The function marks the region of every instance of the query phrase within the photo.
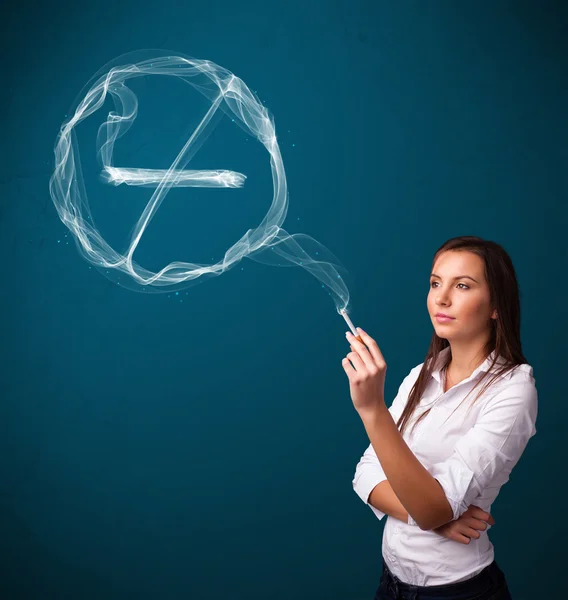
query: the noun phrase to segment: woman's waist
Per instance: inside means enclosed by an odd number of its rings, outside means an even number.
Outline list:
[[[409,555],[401,554],[393,554],[383,547],[382,558],[389,569],[400,581],[409,585],[421,586],[434,586],[447,585],[466,581],[476,576],[495,560],[493,550],[481,556],[476,556],[468,560],[453,557],[448,563],[435,559],[431,556],[426,560],[421,560],[425,556],[419,557],[414,554]]]
[[[389,567],[402,581],[415,585],[442,585],[467,579],[478,573],[494,560],[494,548],[486,532],[480,532],[479,539],[471,538],[468,544],[449,539],[431,530],[423,530],[416,526],[400,522],[393,519],[394,523],[387,521],[383,534],[382,554]]]

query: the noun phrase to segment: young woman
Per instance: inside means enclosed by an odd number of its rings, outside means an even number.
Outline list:
[[[433,261],[426,307],[435,330],[424,362],[414,367],[403,381],[390,408],[384,402],[385,360],[375,340],[359,328],[362,342],[347,332],[352,351],[341,361],[350,385],[351,397],[371,442],[356,468],[353,488],[379,519],[389,514],[383,533],[383,572],[374,600],[413,599],[506,600],[511,598],[503,572],[495,562],[494,549],[488,535],[489,524],[495,523],[488,512],[530,439],[536,433],[537,393],[533,371],[522,353],[520,337],[520,308],[518,284],[511,259],[499,244],[470,236],[450,239],[437,250]]]

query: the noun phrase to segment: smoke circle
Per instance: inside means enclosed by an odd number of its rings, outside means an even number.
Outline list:
[[[246,257],[271,266],[300,266],[316,277],[334,298],[337,312],[346,309],[349,302],[349,293],[340,271],[347,273],[335,256],[321,244],[306,234],[290,234],[281,227],[288,211],[288,192],[283,160],[277,140],[273,116],[242,80],[226,69],[208,60],[202,60],[160,50],[131,52],[115,58],[99,70],[82,89],[61,128],[55,141],[55,168],[49,182],[50,194],[61,220],[74,237],[79,252],[106,277],[116,281],[122,273],[128,277],[119,279],[122,287],[149,293],[182,289],[224,272]],[[184,169],[213,127],[218,109],[231,116],[233,121],[264,146],[269,152],[273,186],[273,199],[268,211],[258,227],[249,230],[226,251],[222,260],[212,264],[173,261],[155,273],[138,264],[133,255],[144,231],[172,186],[241,187],[246,175],[227,171],[190,171]],[[132,126],[138,111],[138,99],[125,83],[130,79],[147,75],[170,76],[181,78],[210,100],[212,106],[167,170],[120,169],[113,165],[114,143]],[[83,180],[75,127],[102,107],[108,95],[113,100],[115,109],[99,127],[97,138],[97,156],[101,164],[103,180],[111,184],[125,183],[156,188],[132,231],[129,244],[124,254],[119,253],[106,242],[94,225]]]

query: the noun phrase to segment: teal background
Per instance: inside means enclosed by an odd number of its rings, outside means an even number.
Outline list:
[[[425,307],[433,252],[450,236],[475,235],[500,242],[513,258],[521,289],[523,350],[534,370],[540,402],[536,434],[494,505],[491,537],[514,600],[561,597],[565,551],[562,482],[565,477],[566,393],[561,375],[566,363],[567,60],[567,9],[563,2],[228,2],[41,3],[36,1],[5,8],[2,112],[4,129],[0,179],[0,241],[4,270],[1,289],[0,476],[1,597],[12,599],[287,599],[371,600],[380,580],[382,523],[351,489],[355,467],[369,440],[353,406],[341,360],[349,350],[344,337],[345,325],[326,290],[305,269],[269,267],[246,259],[228,273],[176,294],[145,295],[122,289],[86,264],[56,212],[48,192],[56,132],[85,82],[108,61],[133,49],[162,48],[213,61],[241,77],[273,113],[289,186],[290,206],[284,229],[308,234],[329,248],[349,270],[353,320],[376,339],[388,362],[386,397],[389,405],[405,375],[424,359],[433,330]],[[193,167],[230,168],[243,160],[249,180],[242,190],[174,190],[168,196],[140,248],[139,262],[154,269],[172,260],[217,260],[236,236],[260,222],[271,201],[268,155],[258,142],[225,132],[221,123]],[[153,81],[139,87],[140,121],[117,145],[116,158],[128,165],[167,167],[195,118],[191,88]],[[105,236],[119,247],[152,190],[105,186],[96,176],[94,133],[104,114],[99,110],[82,128],[82,162],[91,206]]]

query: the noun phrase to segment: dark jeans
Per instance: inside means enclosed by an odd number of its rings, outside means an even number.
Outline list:
[[[450,584],[431,586],[417,586],[404,583],[391,573],[383,558],[383,571],[379,586],[376,592],[374,600],[505,600],[512,600],[504,575],[495,560],[478,574],[468,580]]]

